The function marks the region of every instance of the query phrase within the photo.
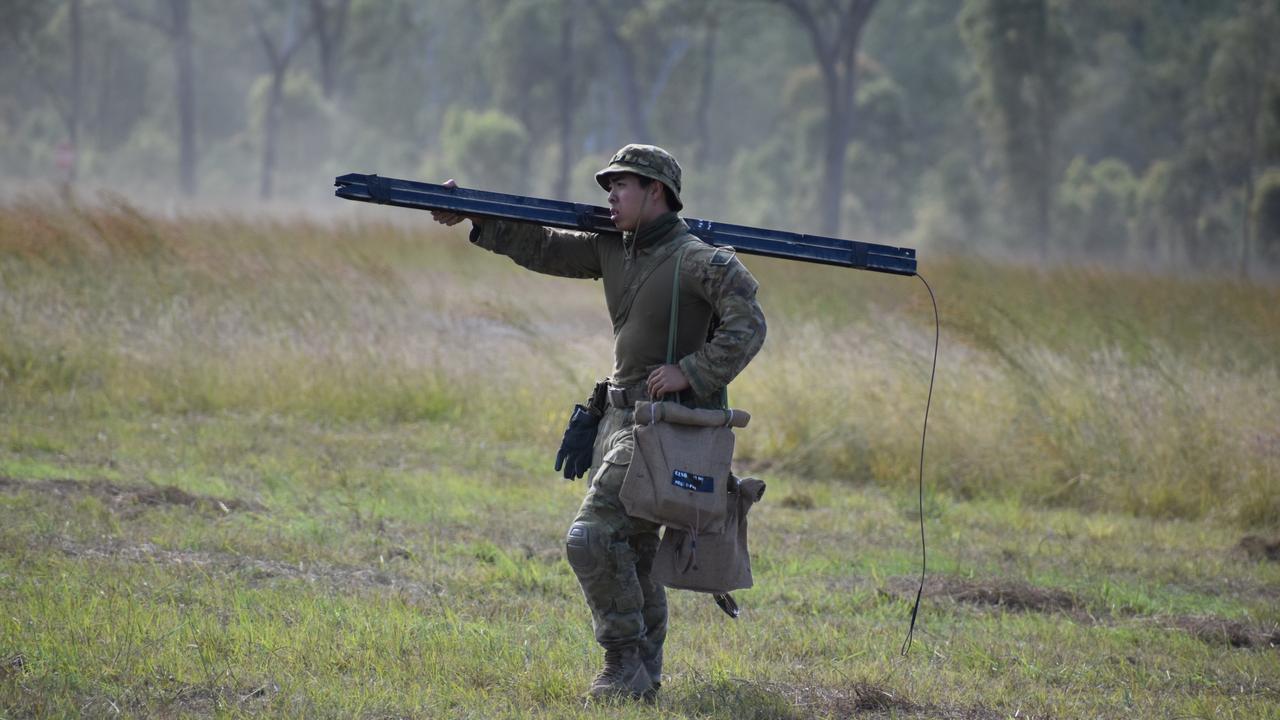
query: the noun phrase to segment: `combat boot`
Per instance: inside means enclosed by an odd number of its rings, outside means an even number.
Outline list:
[[[642,641],[640,652],[641,662],[649,676],[651,685],[649,689],[644,694],[644,699],[648,701],[654,701],[661,687],[663,658],[663,650],[661,646],[654,650]]]
[[[652,689],[652,682],[635,645],[629,645],[622,648],[606,650],[603,670],[596,676],[589,690],[589,696],[592,700],[623,699],[627,698],[636,699],[646,696]]]

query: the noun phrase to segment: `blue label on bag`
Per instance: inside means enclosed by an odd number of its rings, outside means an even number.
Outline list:
[[[710,476],[705,476],[696,474],[681,470],[673,470],[672,484],[681,488],[697,492],[713,493],[714,489],[714,478]]]

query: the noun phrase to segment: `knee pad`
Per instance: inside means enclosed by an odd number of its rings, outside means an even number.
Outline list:
[[[598,573],[602,566],[602,557],[605,547],[598,529],[583,521],[579,521],[572,524],[566,537],[566,557],[571,567],[580,578],[592,577]]]

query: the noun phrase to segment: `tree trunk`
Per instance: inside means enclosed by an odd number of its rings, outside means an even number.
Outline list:
[[[819,217],[821,234],[836,236],[840,230],[847,149],[850,142],[852,132],[853,98],[856,79],[851,66],[841,67],[835,62],[823,68],[825,96],[827,101],[827,121],[824,132],[823,178],[820,199]],[[856,57],[856,44],[851,47],[851,51]]]
[[[856,96],[856,61],[862,33],[877,0],[849,0],[840,8],[833,2],[824,3],[821,10],[799,0],[776,0],[798,19],[809,35],[822,76],[827,117],[824,132],[824,149],[822,183],[819,198],[819,232],[834,236],[840,232],[841,209],[844,189],[845,157],[854,126],[854,100]],[[828,17],[834,11],[838,17]]]
[[[574,10],[572,2],[566,2],[562,10],[560,34],[560,52],[558,94],[558,140],[559,152],[557,162],[557,173],[554,183],[552,195],[556,198],[567,199],[570,180],[572,157],[574,106],[574,84],[575,83],[573,49]]]
[[[1047,260],[1050,254],[1052,231],[1052,211],[1055,180],[1057,176],[1054,167],[1053,138],[1056,132],[1057,117],[1051,106],[1050,96],[1053,91],[1047,84],[1055,71],[1051,66],[1055,61],[1050,55],[1050,42],[1049,11],[1046,3],[1039,3],[1037,7],[1035,34],[1038,50],[1035,55],[1038,91],[1035,95],[1039,152],[1042,162],[1041,171],[1037,174],[1036,203],[1036,230],[1039,236],[1040,256]]]
[[[615,7],[610,0],[591,0],[590,5],[595,12],[605,39],[604,45],[609,49],[609,63],[616,66],[620,83],[619,90],[623,93],[622,103],[626,113],[628,126],[632,135],[626,142],[631,143],[646,143],[651,141],[647,114],[641,98],[637,66],[632,47],[617,31],[618,19],[609,8]]]
[[[710,161],[712,149],[712,135],[709,122],[709,111],[713,93],[714,81],[715,47],[718,24],[718,18],[714,9],[708,17],[703,50],[703,69],[699,90],[699,95],[695,115],[696,150],[694,160],[696,166],[705,167]]]
[[[1249,264],[1251,253],[1251,241],[1253,237],[1255,228],[1251,213],[1255,192],[1254,176],[1251,168],[1245,183],[1244,217],[1242,225],[1242,240],[1240,274],[1241,278],[1245,279],[1249,278]]]
[[[260,198],[268,201],[273,196],[273,180],[276,161],[279,128],[284,85],[288,69],[293,57],[313,27],[309,23],[305,31],[299,32],[297,26],[297,13],[298,1],[294,0],[289,6],[282,39],[278,45],[267,30],[265,19],[258,14],[254,14],[254,23],[271,70],[271,79],[265,111],[263,134],[263,151],[261,171]]]
[[[339,0],[334,7],[327,6],[323,0],[310,0],[313,27],[316,34],[319,58],[321,87],[323,96],[326,100],[331,100],[335,94],[339,59],[348,19],[351,0]]]
[[[179,121],[179,165],[180,187],[185,196],[195,196],[197,189],[196,106],[194,68],[192,53],[192,38],[190,26],[190,0],[170,0],[172,15],[172,36],[175,64],[176,92]]]
[[[71,150],[67,178],[68,184],[75,184],[78,174],[79,157],[81,152],[79,133],[82,112],[81,97],[83,57],[82,26],[82,0],[70,0],[71,67],[70,108],[68,123],[68,133]]]
[[[1267,85],[1273,71],[1275,46],[1273,42],[1264,41],[1254,45],[1253,65],[1260,70],[1259,80],[1251,86],[1246,109],[1249,120],[1247,147],[1245,155],[1248,159],[1245,180],[1245,193],[1241,234],[1240,276],[1247,279],[1257,230],[1251,210],[1256,190],[1256,182],[1260,174],[1261,154],[1259,150],[1263,143],[1264,118],[1266,114],[1265,101],[1267,94]],[[1255,16],[1254,23],[1266,33],[1268,28],[1279,26],[1274,15],[1267,17],[1263,6],[1258,6],[1263,13]]]
[[[285,70],[285,66],[277,65],[273,70],[264,121],[264,141],[261,171],[260,198],[266,200],[271,199],[273,192],[273,177],[276,158],[276,149]]]

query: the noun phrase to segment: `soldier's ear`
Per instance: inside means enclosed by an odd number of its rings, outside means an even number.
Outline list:
[[[651,200],[655,202],[666,200],[665,190],[665,186],[661,181],[653,180],[646,189],[651,196]]]

